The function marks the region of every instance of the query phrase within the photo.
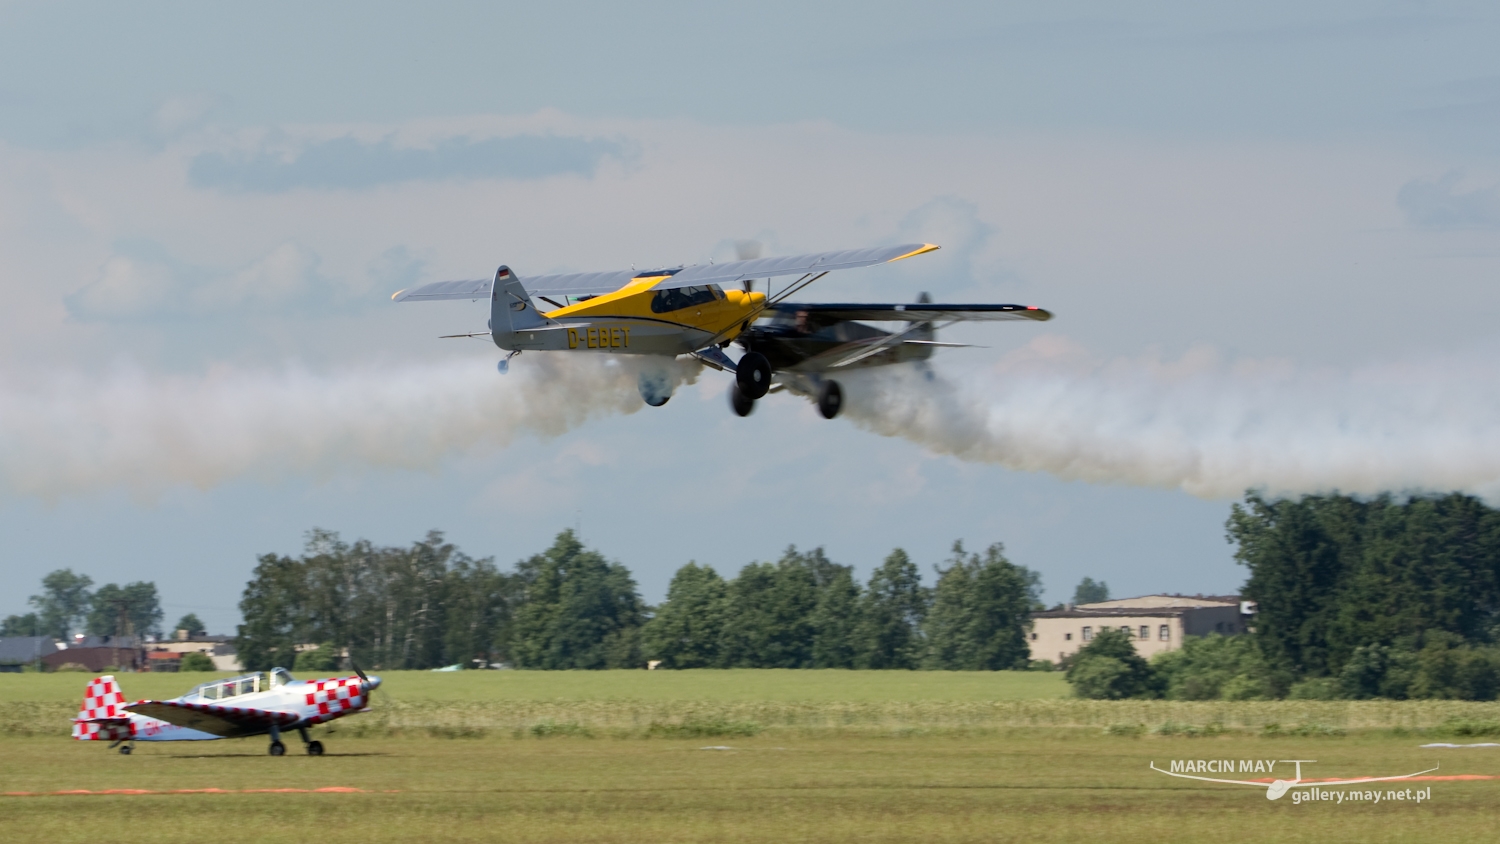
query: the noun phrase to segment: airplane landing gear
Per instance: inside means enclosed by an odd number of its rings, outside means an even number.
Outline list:
[[[772,370],[769,362],[765,356],[757,352],[746,352],[739,361],[736,368],[736,378],[739,389],[748,398],[754,400],[763,397],[771,388]]]
[[[321,742],[316,740],[310,740],[307,729],[304,725],[298,728],[299,734],[305,746],[306,751],[309,756],[321,756],[324,752],[324,748]]]
[[[741,417],[746,417],[753,412],[755,405],[755,399],[750,398],[743,393],[738,384],[734,383],[730,385],[729,397],[730,405],[734,413]]]
[[[829,380],[824,382],[820,390],[817,404],[820,412],[825,419],[834,419],[841,411],[843,400],[842,389],[836,381]]]
[[[119,748],[119,753],[122,755],[130,755],[132,751],[132,746],[128,745],[124,745]]]
[[[279,757],[285,755],[286,749],[285,745],[279,740],[273,740],[269,746],[269,755]]]

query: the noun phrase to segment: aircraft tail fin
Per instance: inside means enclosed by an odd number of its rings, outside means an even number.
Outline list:
[[[104,740],[114,741],[130,738],[129,713],[124,708],[125,701],[122,690],[113,675],[104,675],[91,680],[87,685],[79,713],[73,722],[73,738],[77,740]]]
[[[491,293],[492,302],[490,326],[493,340],[501,348],[510,350],[525,347],[516,336],[517,332],[544,327],[549,323],[540,313],[533,303],[525,288],[508,267],[502,266],[497,271]]]

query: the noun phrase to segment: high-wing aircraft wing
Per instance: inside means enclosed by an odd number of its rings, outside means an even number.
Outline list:
[[[1046,321],[1051,319],[1052,313],[1040,308],[1010,304],[821,304],[785,303],[777,307],[778,312],[805,312],[810,319],[819,321],[857,320],[870,321],[943,322],[1028,320]]]
[[[601,295],[614,292],[637,278],[662,278],[653,289],[667,289],[714,284],[733,284],[748,280],[834,271],[892,262],[935,250],[938,246],[918,243],[893,246],[757,259],[645,271],[620,271],[547,275],[519,278],[529,294],[537,296],[572,296]],[[436,282],[397,292],[392,298],[395,302],[488,298],[491,279]]]
[[[198,704],[175,701],[144,700],[124,706],[126,710],[181,726],[224,737],[263,732],[271,726],[286,727],[298,721],[301,716],[292,712],[208,704]]]
[[[478,279],[434,282],[414,288],[399,291],[392,297],[394,301],[427,301],[457,299],[489,299],[493,279]]]

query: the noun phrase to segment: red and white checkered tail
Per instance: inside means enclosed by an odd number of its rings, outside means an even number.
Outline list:
[[[125,701],[123,694],[113,675],[106,675],[93,679],[87,686],[80,710],[73,724],[73,738],[79,740],[106,740],[113,741],[130,738],[130,728],[129,713],[123,709]]]

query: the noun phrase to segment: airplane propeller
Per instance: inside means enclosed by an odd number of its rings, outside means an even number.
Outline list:
[[[361,695],[368,700],[370,694],[379,684],[378,680],[372,683],[366,673],[362,670],[351,656],[350,661],[351,666],[354,671],[361,680]]]
[[[761,257],[763,250],[763,245],[759,240],[739,240],[734,242],[737,260],[753,260]],[[747,279],[742,282],[743,290],[748,293],[753,291],[754,285],[754,279]]]

